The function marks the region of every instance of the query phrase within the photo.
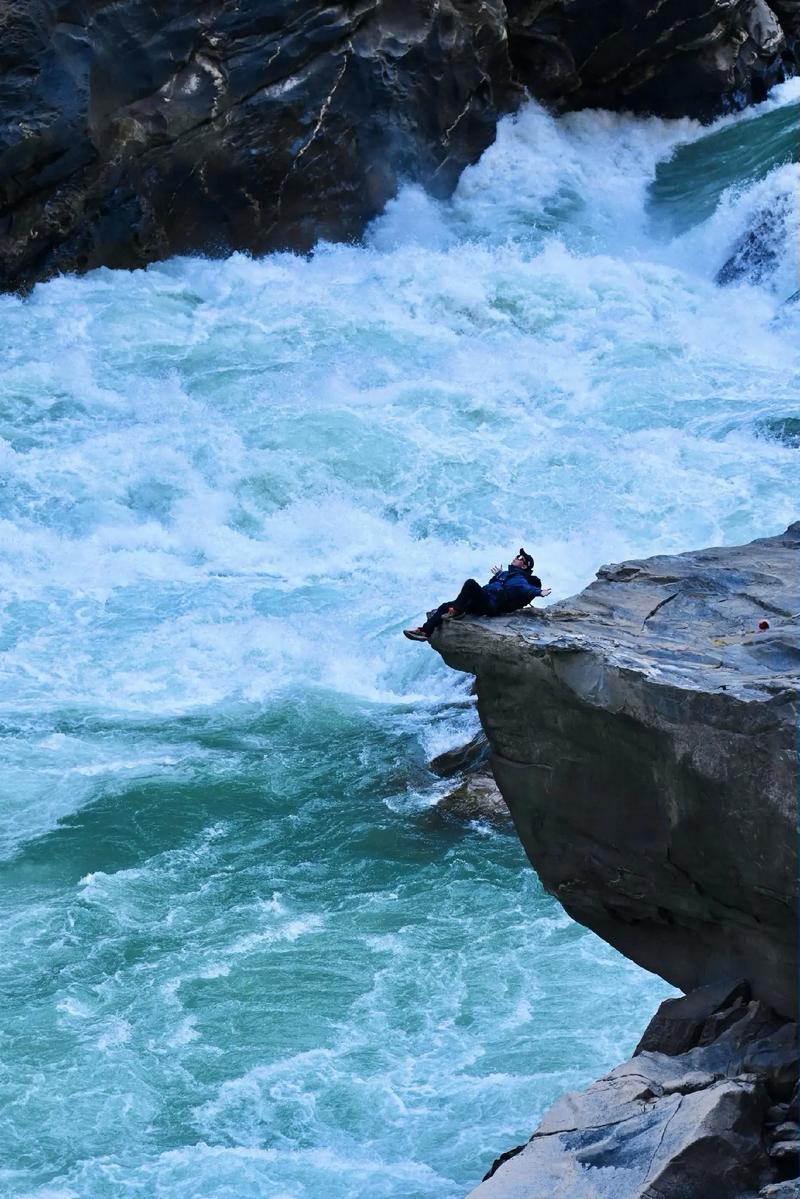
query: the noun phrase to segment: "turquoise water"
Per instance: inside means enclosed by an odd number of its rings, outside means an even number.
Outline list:
[[[732,188],[734,197],[742,182],[751,184],[772,174],[779,165],[800,161],[800,101],[778,104],[774,109],[726,122],[719,122],[719,127],[705,137],[679,145],[671,156],[657,164],[654,181],[649,190],[649,204],[657,219],[667,217],[668,227],[683,232],[711,216],[727,192]],[[768,189],[774,201],[774,185],[778,175],[774,173]],[[795,177],[793,172],[786,172],[787,180]]]
[[[757,111],[714,127],[586,113],[555,121],[533,105],[511,122],[445,205],[407,188],[357,247],[321,246],[312,258],[176,260],[133,274],[103,271],[38,287],[28,300],[0,297],[0,535],[3,752],[0,1187],[9,1196],[318,1199],[457,1199],[498,1153],[525,1138],[552,1099],[623,1058],[667,989],[569,920],[539,886],[513,836],[446,823],[433,808],[444,787],[425,767],[431,755],[472,735],[477,723],[468,683],[399,632],[428,606],[525,543],[556,599],[584,586],[601,562],[776,533],[795,517],[796,450],[764,435],[771,422],[797,415],[797,310],[781,303],[796,286],[797,165],[786,161],[781,114],[797,103],[798,88],[787,84]],[[787,208],[785,263],[760,287],[715,288],[712,278],[764,202]],[[716,198],[698,218],[697,175]]]

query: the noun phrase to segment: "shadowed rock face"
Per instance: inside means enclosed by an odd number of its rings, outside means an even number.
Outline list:
[[[722,4],[714,0],[661,0],[660,4],[626,0],[616,3],[599,3],[595,0],[508,0],[510,49],[516,68],[537,96],[561,107],[602,107],[652,113],[669,117],[688,115],[706,119],[722,111],[764,98],[767,89],[795,64],[800,25],[796,0],[731,0]]]
[[[800,619],[800,521],[782,535],[746,545],[606,566],[586,591],[545,611],[492,620],[452,622],[435,635],[434,645],[451,666],[476,674],[481,719],[493,751],[493,770],[526,850],[544,884],[571,914],[631,958],[686,991],[725,978],[747,978],[755,996],[784,1016],[794,1017],[797,1000],[797,810],[795,750]]]
[[[199,250],[217,254],[239,248],[260,252],[280,247],[307,250],[317,238],[354,238],[396,190],[399,176],[417,178],[437,194],[448,194],[465,164],[476,159],[493,138],[498,111],[511,109],[521,93],[511,82],[502,0],[353,0],[339,5],[307,0],[176,0],[155,6],[140,0],[54,2],[50,0],[11,0],[2,19],[0,105],[0,223],[5,285],[21,285],[57,272],[104,265],[133,267],[171,254]]]
[[[493,138],[497,118],[517,106],[525,90],[561,109],[590,105],[705,117],[755,98],[794,64],[800,17],[797,0],[718,0],[662,0],[658,5],[632,0],[370,0],[323,4],[308,0],[174,0],[156,5],[140,0],[8,0],[0,16],[0,280],[5,288],[23,287],[60,271],[82,271],[100,265],[132,268],[180,252],[306,250],[319,238],[354,238],[395,192],[401,177],[421,182],[436,195],[448,195],[465,165],[476,160]]]

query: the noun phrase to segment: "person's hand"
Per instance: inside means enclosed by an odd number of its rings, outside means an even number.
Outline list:
[[[494,575],[500,572],[502,567],[495,565],[494,564],[491,568],[491,574]]]
[[[551,588],[543,588],[541,592],[541,597],[546,597],[550,595],[552,590]]]

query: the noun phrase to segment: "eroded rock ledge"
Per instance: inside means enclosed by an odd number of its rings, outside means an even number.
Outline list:
[[[686,991],[721,978],[748,978],[754,994],[788,1017],[794,1014],[797,1000],[797,818],[795,742],[800,655],[799,521],[786,534],[739,546],[605,566],[584,593],[547,609],[494,620],[470,619],[444,626],[434,644],[449,665],[476,675],[479,713],[493,752],[493,770],[530,859],[544,884],[574,916],[634,960]]]
[[[493,770],[528,856],[544,884],[572,915],[637,962],[687,992],[745,979],[751,1016],[738,1008],[735,1019],[743,1053],[761,1038],[752,1021],[772,1021],[774,1034],[796,1047],[797,975],[797,805],[796,726],[800,655],[799,521],[781,535],[735,546],[604,566],[584,593],[543,610],[494,620],[469,619],[443,626],[433,643],[450,666],[475,674],[479,711],[492,751]],[[705,1139],[705,1103],[728,1103],[734,1127],[740,1105],[757,1104],[746,1120],[761,1148],[749,1175],[702,1192],[677,1168],[663,1187],[639,1167],[648,1145],[631,1122],[624,1136],[608,1133],[604,1149],[580,1156],[585,1137],[553,1139],[561,1108],[553,1109],[524,1153],[499,1170],[485,1197],[588,1196],[744,1196],[771,1182],[762,1114],[771,1105],[769,1086],[745,1055],[719,1073],[704,1057],[666,1067],[657,1054],[679,1052],[652,1036],[653,1057],[619,1069],[575,1101],[586,1133],[588,1113],[604,1107],[603,1128],[616,1123],[611,1111],[624,1090],[624,1104],[646,1098],[627,1095],[633,1072],[663,1087],[649,1097],[645,1125],[655,1127],[666,1111],[662,1078],[695,1068],[715,1077],[697,1088],[705,1097],[681,1104],[680,1125],[698,1103],[695,1139]],[[627,1161],[641,1189],[607,1189],[600,1167],[618,1168]],[[683,1164],[694,1160],[687,1124]],[[572,1181],[556,1189],[557,1171],[566,1169]],[[553,1185],[531,1186],[532,1168]],[[513,1177],[521,1179],[518,1189],[495,1189]],[[713,1039],[709,1026],[689,1051]],[[711,1024],[722,1034],[730,1016]],[[713,1153],[703,1168],[715,1170]]]
[[[355,238],[395,192],[401,178],[417,180],[437,195],[449,194],[464,166],[475,161],[493,139],[497,119],[517,106],[526,91],[560,110],[590,105],[702,118],[761,99],[770,85],[796,69],[800,25],[799,0],[626,0],[354,0],[336,4],[311,0],[175,0],[160,6],[140,0],[7,0],[0,22],[0,287],[21,289],[61,271],[83,271],[98,266],[137,267],[175,253],[309,249],[318,238]]]

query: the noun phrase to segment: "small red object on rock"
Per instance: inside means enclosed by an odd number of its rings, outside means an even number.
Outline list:
[[[758,625],[759,630],[763,631],[769,629],[769,622],[766,620],[761,620]]]

